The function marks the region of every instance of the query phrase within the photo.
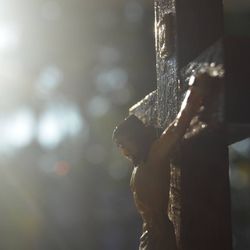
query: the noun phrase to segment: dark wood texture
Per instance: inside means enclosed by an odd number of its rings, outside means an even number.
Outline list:
[[[223,8],[221,0],[176,0],[177,32],[177,40],[178,64],[180,68],[184,66],[193,60],[222,36],[223,28],[223,24],[222,20],[223,14]]]
[[[249,78],[250,54],[250,38],[245,37],[226,37],[224,40],[225,60],[226,72],[226,119],[228,123],[233,124],[238,124],[240,126],[250,124],[250,114],[249,110],[250,104],[250,82]],[[249,131],[250,133],[250,125],[249,127]],[[248,132],[248,136],[250,135]]]
[[[227,122],[228,126],[228,144],[236,142],[245,138],[250,137],[250,113],[249,109],[250,105],[250,89],[249,72],[250,44],[250,37],[234,37],[230,36],[224,38],[224,56],[226,71],[225,79],[226,83],[225,94],[225,118]]]
[[[175,226],[179,248],[184,250],[221,249],[231,249],[230,201],[228,175],[228,164],[227,145],[225,137],[221,137],[222,134],[215,131],[206,136],[198,137],[186,142],[179,155],[180,160],[172,164],[170,199],[170,207],[169,214]],[[211,64],[223,66],[222,50],[223,46],[221,41],[223,26],[222,1],[214,0],[163,0],[159,1],[155,0],[156,48],[158,108],[158,125],[165,127],[173,120],[179,110],[190,75]],[[165,33],[174,35],[175,46],[171,45],[170,53],[163,57],[161,52],[162,38],[161,25],[166,16],[170,14],[173,16],[172,27],[165,26],[172,30]],[[209,115],[211,120],[217,120],[218,124],[223,124],[223,92],[213,100],[216,106]],[[168,46],[168,38],[164,47]]]
[[[223,39],[223,21],[222,0],[155,0],[155,32],[156,54],[157,90],[131,109],[131,113],[134,113],[146,123],[164,128],[174,119],[180,107],[187,85],[190,76],[211,65],[218,66],[224,76],[225,88],[215,97],[211,99],[211,108],[207,118],[209,130],[184,142],[180,148],[180,152],[172,164],[171,171],[171,181],[169,215],[174,224],[179,248],[183,250],[232,250],[230,203],[228,155],[228,142],[232,142],[249,136],[249,110],[250,88],[248,82],[248,70],[250,54],[249,40],[235,38]],[[214,128],[210,125],[215,122],[218,126]],[[223,73],[226,67],[226,74]]]
[[[182,249],[189,250],[220,250],[224,249],[227,250],[231,249],[231,235],[229,187],[228,168],[228,152],[225,142],[226,136],[225,131],[222,127],[221,130],[211,132],[199,137],[193,138],[185,145],[183,145],[183,149],[181,153],[181,164],[182,168],[181,183],[182,190],[181,217],[181,241]]]

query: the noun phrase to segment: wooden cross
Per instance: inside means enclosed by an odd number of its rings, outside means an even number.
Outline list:
[[[249,39],[226,38],[223,33],[223,8],[221,0],[155,0],[155,34],[157,85],[157,89],[131,108],[130,111],[146,123],[164,128],[174,119],[180,107],[187,85],[188,80],[191,75],[205,68],[218,67],[224,77],[225,86],[214,101],[214,107],[208,115],[210,119],[221,124],[220,129],[215,130],[211,129],[201,136],[197,136],[181,147],[178,161],[173,163],[171,169],[171,181],[169,215],[175,226],[176,235],[179,249],[186,250],[212,250],[232,249],[230,198],[228,157],[228,143],[250,136],[250,120],[249,111],[250,87],[247,76],[250,54]]]

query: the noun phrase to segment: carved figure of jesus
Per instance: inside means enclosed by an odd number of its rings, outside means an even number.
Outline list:
[[[177,145],[182,139],[189,126],[191,121],[199,111],[201,107],[206,105],[207,100],[210,95],[214,85],[219,81],[218,77],[210,77],[206,72],[195,77],[191,77],[188,91],[187,91],[180,110],[176,118],[163,132],[160,136],[157,136],[156,129],[150,126],[146,126],[134,115],[129,116],[119,125],[115,129],[113,135],[113,140],[123,155],[134,164],[130,184],[136,207],[141,216],[143,221],[142,234],[140,241],[139,250],[177,250],[176,239],[173,225],[168,216],[169,193],[170,185],[170,162]]]

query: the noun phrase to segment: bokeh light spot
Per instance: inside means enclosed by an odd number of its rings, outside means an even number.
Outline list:
[[[35,130],[35,120],[34,113],[29,108],[25,107],[21,108],[17,111],[11,114],[5,115],[1,115],[0,120],[0,150],[5,151],[8,147],[15,148],[20,147],[24,147],[30,144],[34,136]]]
[[[110,108],[110,104],[107,98],[105,98],[100,96],[96,96],[92,98],[88,104],[88,111],[91,116],[96,117],[100,117],[104,115],[108,112]]]
[[[4,52],[7,52],[12,50],[17,49],[20,43],[20,31],[16,25],[15,24],[7,23],[4,23],[0,24],[0,50]]]
[[[48,109],[44,111],[40,118],[38,128],[38,140],[41,145],[45,148],[49,149],[53,149],[57,147],[66,137],[70,136],[74,136],[82,132],[82,139],[86,139],[88,136],[88,127],[86,122],[76,106],[68,104],[60,104],[52,104]]]
[[[69,163],[65,161],[60,161],[56,163],[55,168],[55,173],[59,176],[66,176],[69,172],[71,167]]]
[[[113,91],[124,88],[126,85],[128,80],[128,76],[127,72],[123,69],[118,67],[116,67],[109,70],[104,71],[98,74],[97,79],[97,89],[102,92],[105,93]]]
[[[63,78],[63,74],[61,70],[56,66],[54,65],[49,65],[51,66],[47,66],[40,74],[37,82],[38,90],[44,93],[48,93],[48,92],[53,90],[62,82]]]
[[[57,114],[53,114],[53,112],[47,111],[42,116],[39,124],[38,131],[38,139],[41,145],[43,146],[51,149],[56,147],[62,140],[64,135],[63,134],[63,126],[58,118]]]

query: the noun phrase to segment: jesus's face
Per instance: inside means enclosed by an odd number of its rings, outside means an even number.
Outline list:
[[[136,165],[140,162],[140,152],[138,147],[136,144],[136,142],[125,137],[118,137],[120,138],[116,140],[116,144],[118,148],[122,155],[123,155],[132,162]]]

